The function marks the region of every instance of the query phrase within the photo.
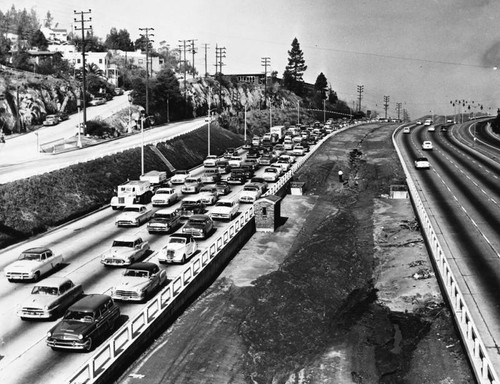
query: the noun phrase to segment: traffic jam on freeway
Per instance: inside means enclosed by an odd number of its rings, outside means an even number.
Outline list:
[[[238,149],[229,149],[221,156],[208,155],[201,167],[191,170],[179,170],[168,180],[165,172],[157,171],[146,172],[139,180],[130,180],[118,186],[106,214],[113,218],[114,234],[110,233],[106,249],[72,274],[63,267],[72,263],[73,255],[59,254],[57,243],[23,249],[17,260],[3,267],[8,284],[25,293],[26,299],[17,305],[15,316],[24,321],[23,334],[30,326],[46,330],[42,343],[57,351],[74,350],[91,351],[111,335],[123,321],[120,317],[136,303],[146,303],[180,272],[174,267],[186,263],[204,248],[204,242],[225,224],[235,219],[246,205],[255,203],[291,166],[297,158],[303,156],[323,137],[337,128],[330,124],[325,125],[317,123],[313,126],[285,127],[272,127],[271,132],[263,137],[254,137],[251,146]],[[98,262],[103,276],[119,276],[105,283],[96,283],[100,288],[98,292],[85,290],[85,284],[80,284],[82,270]],[[92,272],[98,276],[101,272]],[[40,335],[31,338],[40,339]]]

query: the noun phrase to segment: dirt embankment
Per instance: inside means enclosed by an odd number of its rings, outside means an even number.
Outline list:
[[[338,134],[316,152],[295,177],[306,182],[306,196],[288,196],[284,199],[282,211],[287,220],[275,233],[257,233],[234,259],[215,283],[169,330],[152,349],[145,354],[145,359],[124,376],[123,382],[136,383],[134,375],[139,374],[150,383],[282,383],[286,384],[325,383],[475,383],[448,310],[444,305],[409,200],[388,200],[389,185],[402,184],[404,177],[392,147],[390,135],[394,127],[367,125]],[[339,182],[337,171],[344,171],[344,183]]]

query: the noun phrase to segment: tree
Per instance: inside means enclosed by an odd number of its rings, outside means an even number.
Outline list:
[[[33,35],[30,42],[30,46],[32,47],[36,47],[40,50],[47,50],[48,46],[48,41],[43,33],[39,30],[38,29]]]
[[[129,32],[125,29],[118,30],[114,27],[112,27],[109,34],[108,34],[104,43],[104,46],[109,49],[117,49],[125,51],[131,51],[135,48],[130,38]]]
[[[324,74],[321,72],[318,76],[315,83],[314,88],[316,91],[317,92],[325,92],[328,86],[328,83],[326,78]]]
[[[47,11],[46,16],[44,20],[44,27],[48,28],[52,28],[53,18],[50,11]]]
[[[299,95],[303,95],[303,75],[307,67],[304,59],[302,50],[300,49],[300,45],[297,39],[298,38],[294,38],[292,45],[292,49],[288,53],[289,57],[288,60],[288,64],[285,69],[283,77],[284,86],[291,91]]]

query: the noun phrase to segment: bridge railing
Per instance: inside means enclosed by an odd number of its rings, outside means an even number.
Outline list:
[[[478,328],[473,322],[471,313],[465,302],[464,297],[458,285],[457,280],[452,271],[447,259],[452,257],[452,255],[446,255],[444,250],[432,225],[431,221],[399,148],[395,139],[397,129],[393,134],[392,140],[405,173],[408,187],[422,229],[428,242],[430,254],[437,269],[437,273],[444,288],[447,299],[452,308],[452,311],[477,381],[482,384],[500,384],[498,376],[488,355],[487,350],[480,336]]]

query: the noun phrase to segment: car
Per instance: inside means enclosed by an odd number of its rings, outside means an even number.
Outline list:
[[[214,155],[208,155],[203,162],[203,165],[205,168],[216,167],[218,157]]]
[[[46,115],[44,122],[43,120],[43,125],[46,126],[52,126],[56,125],[60,123],[60,120],[56,114]]]
[[[69,119],[69,117],[68,113],[64,112],[57,112],[56,115],[60,122],[64,121]]]
[[[284,160],[285,159],[280,158],[274,165],[275,167],[279,167],[281,168],[283,172],[287,172],[290,169],[291,165],[289,162]]]
[[[209,237],[214,228],[214,224],[212,219],[209,215],[203,214],[198,214],[190,217],[185,225],[182,227],[181,232],[185,234],[191,234],[195,238],[199,238],[204,239]]]
[[[289,155],[285,154],[286,155],[281,155],[278,159],[278,161],[289,162],[291,164],[295,163],[296,161],[296,157],[294,156]]]
[[[167,281],[167,275],[165,270],[160,269],[158,265],[152,262],[138,262],[131,265],[123,272],[123,276],[116,285],[111,288],[111,296],[114,300],[144,302],[153,293],[164,285]]]
[[[18,260],[5,267],[4,273],[8,281],[24,281],[29,280],[34,281],[38,281],[42,275],[44,275],[60,267],[64,261],[62,254],[55,254],[49,247],[35,247],[24,250],[19,256]]]
[[[454,120],[450,118],[449,117],[446,121],[446,123],[450,123],[453,124],[454,122]]]
[[[241,168],[235,168],[231,170],[231,173],[227,179],[226,179],[229,184],[244,184],[247,180],[247,176],[245,170]]]
[[[45,278],[43,282],[37,283],[32,289],[30,295],[25,302],[23,302],[17,312],[17,314],[22,320],[33,319],[52,319],[62,315],[69,306],[81,298],[84,294],[82,286],[75,284],[69,279],[65,277],[54,277]]]
[[[431,150],[433,149],[433,145],[431,141],[424,141],[422,144],[422,150]]]
[[[275,167],[266,167],[262,176],[263,179],[268,182],[275,182],[279,179],[280,175],[280,174],[279,170]]]
[[[187,197],[181,201],[181,205],[179,209],[179,214],[181,218],[188,218],[195,214],[201,214],[205,213],[206,209],[205,205],[198,196],[194,196],[190,197]]]
[[[186,179],[187,178],[191,176],[190,172],[187,170],[176,170],[170,180],[171,183],[174,184],[184,184]]]
[[[175,188],[165,187],[159,187],[156,191],[151,200],[153,207],[162,206],[169,206],[178,201],[179,199],[179,195]]]
[[[264,178],[260,177],[253,177],[250,182],[260,187],[262,191],[262,193],[265,193],[268,189],[268,184],[266,180]]]
[[[434,132],[435,130],[435,126],[433,125],[429,125],[427,129],[428,132]]]
[[[417,169],[428,169],[430,168],[430,164],[427,158],[425,157],[418,157],[414,162],[416,170]]]
[[[427,119],[425,120],[423,125],[425,126],[429,126],[432,125],[433,122],[432,119]]]
[[[240,192],[239,201],[242,203],[253,203],[262,196],[262,191],[261,187],[255,184],[251,183],[245,185],[241,193]]]
[[[221,176],[217,168],[212,168],[214,169],[207,169],[203,174],[201,177],[201,182],[204,184],[211,183],[215,183],[221,180]]]
[[[139,226],[148,221],[152,217],[153,213],[152,209],[148,206],[143,204],[133,204],[125,206],[122,213],[116,217],[115,221],[115,225],[119,227],[128,226]]]
[[[237,149],[230,147],[231,148],[226,148],[226,149],[223,155],[225,157],[223,158],[230,159],[234,154],[234,156],[238,156],[238,152]]]
[[[227,198],[221,198],[215,205],[210,214],[213,220],[233,220],[233,218],[237,216],[239,208],[239,202],[233,199]]]
[[[266,165],[270,165],[274,163],[277,160],[275,156],[268,154],[270,155],[263,155],[259,160],[259,164],[264,166]]]
[[[99,339],[112,334],[114,330],[116,323],[120,316],[120,310],[118,306],[109,295],[101,294],[91,294],[82,298],[70,306],[64,315],[63,319],[57,324],[47,333],[46,344],[55,350],[63,349],[80,350],[88,352],[92,350]]]
[[[114,90],[114,94],[117,95],[122,95],[124,94],[124,90],[122,88],[118,87],[117,86]]]
[[[407,126],[403,128],[403,133],[408,134],[410,133],[410,127]]]
[[[276,155],[276,156],[280,156],[284,154],[285,154],[286,150],[283,144],[276,144],[273,150]]]
[[[306,150],[305,150],[304,146],[300,145],[295,145],[292,150],[292,155],[295,156],[301,156],[305,155]]]
[[[147,225],[147,229],[150,234],[157,233],[166,233],[171,232],[177,228],[181,225],[179,210],[175,208],[164,208],[155,212],[150,220]]]
[[[216,187],[214,186],[207,186],[209,185],[202,187],[198,196],[203,203],[208,206],[210,205],[214,205],[218,199],[218,191]]]
[[[417,120],[416,123],[418,125],[422,125],[422,121],[421,120]]]
[[[229,166],[232,168],[240,167],[243,160],[241,156],[233,155],[228,160]]]
[[[149,242],[136,235],[130,235],[117,238],[113,241],[111,248],[104,252],[101,256],[101,263],[107,266],[127,266],[132,264],[144,256],[150,249]]]
[[[217,161],[216,166],[217,169],[221,175],[230,173],[231,168],[227,159],[221,159]]]
[[[184,194],[193,194],[198,193],[202,185],[201,178],[192,176],[191,176],[187,178],[186,179],[184,184],[181,188],[181,192]]]
[[[448,131],[448,126],[446,125],[442,125],[440,129],[441,132],[443,133],[447,133]]]
[[[167,242],[157,253],[158,260],[160,264],[173,263],[184,263],[196,253],[198,249],[198,245],[194,238],[191,234],[175,233],[170,236]]]
[[[229,194],[231,191],[231,187],[227,181],[220,181],[216,183],[215,182],[215,187],[219,196],[223,196]]]
[[[105,104],[107,102],[106,98],[102,97],[96,97],[94,98],[88,102],[89,106],[96,106]]]

